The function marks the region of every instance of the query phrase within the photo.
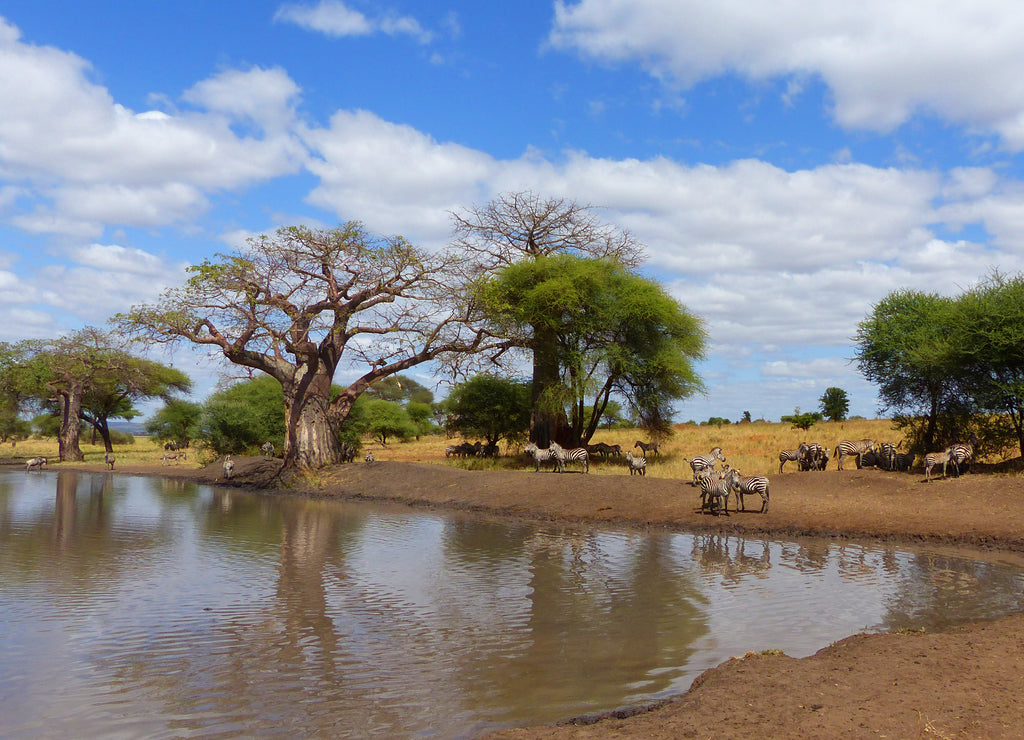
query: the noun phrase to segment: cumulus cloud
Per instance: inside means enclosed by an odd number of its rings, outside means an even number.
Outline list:
[[[98,222],[135,225],[163,225],[199,215],[207,205],[206,194],[222,189],[239,187],[298,171],[306,153],[289,129],[299,88],[280,69],[227,70],[194,86],[183,98],[195,108],[183,112],[133,111],[115,102],[105,88],[92,81],[90,64],[73,53],[23,42],[16,28],[0,18],[0,111],[0,178],[9,183],[0,206],[11,201],[13,183],[34,191],[34,212],[19,215],[18,224],[27,229],[67,234],[96,234]],[[252,135],[239,135],[232,127],[243,123],[258,130]]]
[[[1024,6],[999,0],[953,1],[910,0],[896,4],[880,0],[851,3],[840,0],[790,0],[780,3],[725,3],[708,0],[557,0],[549,43],[555,48],[573,50],[589,59],[613,63],[638,63],[666,82],[685,88],[714,77],[734,72],[751,80],[786,78],[791,82],[812,76],[822,79],[832,92],[834,117],[843,127],[889,132],[918,112],[937,115],[955,123],[996,132],[1012,149],[1024,149],[1024,85],[1018,71],[1024,63],[1024,47],[1018,42],[1024,30]],[[799,92],[791,83],[784,94],[788,99]]]
[[[361,36],[382,33],[393,36],[404,35],[412,36],[423,43],[428,43],[432,38],[432,34],[424,29],[415,18],[391,13],[369,17],[362,13],[349,7],[339,0],[322,0],[314,5],[291,3],[280,6],[273,17],[275,21],[291,23],[305,29],[334,37]]]

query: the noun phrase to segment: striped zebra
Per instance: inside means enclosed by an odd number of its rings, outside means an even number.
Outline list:
[[[818,443],[806,443],[806,451],[800,462],[801,470],[807,471],[812,470],[816,470],[821,471],[826,469],[830,457],[829,450]]]
[[[783,450],[779,452],[779,474],[783,473],[783,467],[786,462],[795,462],[799,465],[805,454],[807,449],[807,445],[802,443],[797,449],[787,450]]]
[[[897,447],[890,443],[883,443],[878,444],[876,455],[878,466],[890,471],[896,469]]]
[[[569,449],[562,448],[558,443],[552,441],[549,448],[558,459],[561,464],[561,471],[564,472],[566,463],[580,463],[582,473],[589,473],[589,453],[585,447],[581,447]]]
[[[945,478],[947,465],[951,459],[951,447],[941,452],[937,452],[927,453],[925,457],[925,464],[926,482],[930,481],[931,472],[935,465],[941,463],[943,472],[941,477]]]
[[[539,448],[534,442],[529,442],[523,450],[534,459],[535,465],[535,472],[539,472],[541,464],[550,460],[553,461],[554,466],[551,472],[561,472],[564,468],[561,460],[555,456],[550,448],[544,449]]]
[[[851,441],[845,440],[840,442],[835,449],[835,453],[838,459],[838,470],[843,470],[843,461],[848,456],[857,455],[857,467],[860,468],[863,454],[869,451],[875,451],[876,447],[875,443],[869,439],[865,439],[858,441]]]
[[[700,456],[691,459],[689,463],[693,472],[693,483],[698,485],[698,473],[703,470],[708,469],[713,470],[718,461],[725,463],[726,459],[722,452],[720,447],[715,447],[710,451],[708,455]]]
[[[756,494],[760,495],[762,502],[760,513],[767,513],[769,504],[769,481],[767,477],[763,476],[755,476],[743,477],[736,475],[731,478],[732,482],[732,490],[736,492],[742,511],[745,511],[745,507],[744,496]]]
[[[973,432],[967,443],[955,443],[948,448],[950,453],[950,462],[953,466],[955,475],[959,476],[961,472],[961,466],[966,466],[970,463],[974,453],[974,449],[978,444],[978,438]]]
[[[629,450],[624,454],[630,471],[630,475],[638,474],[645,477],[646,465],[647,462],[645,456],[634,456]]]
[[[639,448],[641,449],[645,457],[649,456],[649,453],[653,451],[656,455],[660,457],[659,444],[655,442],[646,443],[637,439],[634,446],[634,449]]]
[[[724,472],[715,471],[711,469],[704,469],[698,477],[701,490],[701,511],[707,511],[716,515],[723,513],[728,514],[728,498],[731,492],[733,482],[736,478],[736,471],[730,469]]]

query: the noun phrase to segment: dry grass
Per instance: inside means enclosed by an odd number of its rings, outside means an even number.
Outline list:
[[[758,422],[721,426],[676,425],[674,434],[660,446],[660,456],[649,455],[647,475],[656,477],[669,478],[689,478],[692,474],[688,461],[693,457],[706,454],[714,447],[720,446],[730,465],[739,469],[746,476],[778,473],[778,454],[780,450],[796,448],[801,442],[817,442],[833,450],[839,441],[846,439],[857,440],[865,438],[896,443],[900,440],[888,419],[839,422],[820,422],[806,432],[782,423]],[[406,443],[393,443],[383,448],[379,443],[364,441],[364,449],[372,450],[377,460],[408,461],[444,461],[448,464],[475,469],[524,467],[526,462],[517,449],[508,450],[502,445],[503,458],[497,461],[469,460],[444,460],[445,446],[463,441],[437,436]],[[624,451],[633,450],[636,440],[650,441],[645,434],[635,429],[600,430],[591,441],[620,445]],[[621,475],[626,469],[624,460],[602,462],[594,460],[591,466],[591,473]],[[787,463],[786,470],[795,470],[793,463]]]
[[[729,463],[747,476],[778,473],[778,451],[797,447],[802,441],[817,442],[832,449],[843,439],[857,440],[865,438],[896,443],[900,440],[888,419],[837,422],[820,422],[805,432],[783,423],[759,422],[721,426],[677,425],[674,434],[660,445],[660,456],[649,456],[647,475],[662,478],[688,478],[692,475],[689,463],[690,458],[708,453],[713,447],[720,446]],[[431,436],[415,441],[389,443],[386,447],[370,439],[363,440],[363,452],[372,451],[377,460],[416,462],[434,462],[472,469],[513,469],[533,465],[521,454],[521,448],[508,449],[503,445],[500,460],[446,459],[444,453],[446,446],[463,441],[442,436]],[[114,446],[118,466],[127,464],[159,463],[164,452],[162,446],[145,437],[137,437],[135,444]],[[6,444],[0,450],[0,461],[23,460],[40,454],[57,460],[57,442],[53,439],[21,441],[13,448]],[[636,441],[649,439],[644,433],[635,429],[600,430],[592,441],[620,445],[624,451],[633,450]],[[592,474],[608,474],[621,475],[626,472],[625,460],[621,459],[604,462],[594,459],[590,469]],[[84,438],[81,445],[87,463],[102,467],[104,452],[102,445],[92,445]],[[190,449],[187,465],[195,467],[209,462],[214,456],[199,449]],[[795,470],[793,463],[787,463],[786,470]]]

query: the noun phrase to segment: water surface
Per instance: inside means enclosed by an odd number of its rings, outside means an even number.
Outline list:
[[[857,631],[937,627],[1024,610],[1024,578],[1018,567],[946,554],[821,541],[775,542],[750,538],[526,524],[390,508],[241,493],[178,481],[101,474],[0,472],[0,738],[318,737],[459,738],[502,727],[543,723],[683,692],[702,670],[750,650],[779,649],[799,658]]]

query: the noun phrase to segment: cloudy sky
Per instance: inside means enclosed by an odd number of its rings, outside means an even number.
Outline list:
[[[1024,270],[1024,6],[999,0],[781,0],[775,3],[711,0],[420,1],[106,0],[4,0],[0,19],[0,341],[52,336],[95,324],[182,281],[184,267],[282,225],[330,226],[355,218],[381,234],[400,234],[425,247],[440,247],[450,239],[450,211],[485,203],[501,192],[528,190],[590,204],[647,245],[646,271],[706,322],[711,342],[702,371],[710,392],[680,405],[679,419],[768,417],[815,409],[825,387],[847,389],[853,414],[876,415],[876,396],[849,362],[856,325],[888,292],[904,287],[955,295],[996,268],[1011,274]],[[214,366],[189,352],[171,359],[197,378],[202,398]]]

